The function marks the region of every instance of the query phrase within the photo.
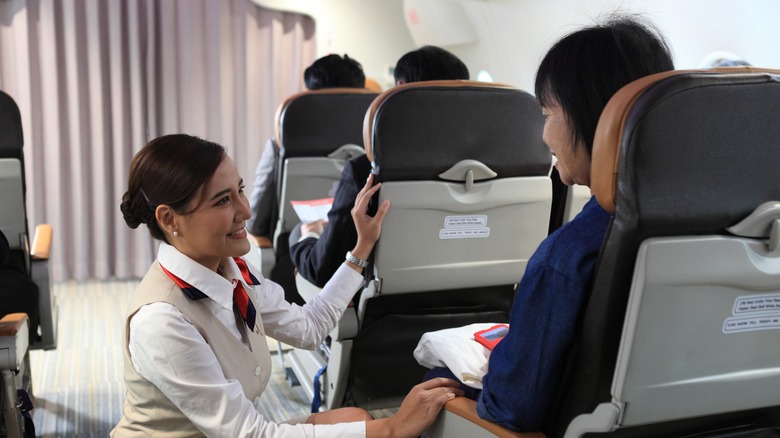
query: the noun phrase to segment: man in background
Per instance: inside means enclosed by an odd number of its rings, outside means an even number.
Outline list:
[[[266,143],[255,173],[252,193],[249,200],[252,216],[247,222],[247,231],[260,249],[273,247],[273,237],[279,212],[276,181],[279,164],[279,149],[274,139],[269,139]],[[333,54],[318,59],[304,71],[304,82],[307,90],[315,90],[325,88],[363,88],[365,84],[365,77],[361,64],[346,55],[342,56]],[[270,275],[271,280],[283,286],[287,301],[299,304],[305,304],[296,291],[294,277],[294,268],[290,259],[287,237],[282,237],[276,249],[276,261]]]

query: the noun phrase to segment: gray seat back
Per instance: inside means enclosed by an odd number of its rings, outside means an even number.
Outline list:
[[[778,146],[780,142],[780,72],[743,69],[668,72],[647,77],[626,86],[613,97],[601,117],[593,147],[592,191],[605,210],[615,213],[603,245],[593,287],[584,313],[581,336],[569,365],[571,384],[565,385],[549,419],[548,436],[571,436],[616,430],[614,436],[638,436],[649,431],[666,436],[703,432],[737,425],[776,426],[780,406],[780,350],[768,346],[780,343],[780,234],[780,182]]]
[[[526,261],[547,233],[551,205],[550,152],[541,139],[543,116],[533,96],[508,86],[467,81],[436,81],[405,84],[386,91],[371,104],[364,126],[367,151],[376,179],[382,183],[377,202],[388,198],[392,204],[384,220],[381,237],[376,246],[373,269],[367,270],[369,281],[358,302],[359,330],[352,344],[348,389],[357,405],[372,408],[397,406],[413,385],[420,382],[425,371],[412,356],[422,333],[480,322],[507,322],[516,284],[522,276]]]
[[[15,158],[0,158],[0,192],[2,196],[3,208],[0,208],[0,231],[7,236],[11,250],[27,250],[27,233],[22,169],[23,163]]]
[[[511,284],[519,282],[527,260],[547,233],[551,206],[550,153],[541,138],[543,119],[535,98],[512,87],[468,81],[437,81],[407,84],[384,93],[373,103],[366,120],[366,141],[374,172],[382,183],[379,200],[389,199],[392,206],[383,223],[383,236],[376,248],[374,275],[381,283],[381,294],[389,294]]]
[[[20,112],[14,100],[6,93],[0,92],[0,206],[0,230],[5,236],[9,244],[9,257],[3,268],[3,278],[0,278],[0,285],[4,285],[3,307],[4,311],[22,311],[28,314],[30,319],[30,349],[55,348],[57,344],[57,304],[51,288],[48,259],[33,259],[31,255],[25,196],[25,181],[22,124]]]
[[[276,143],[280,151],[279,190],[279,220],[275,231],[276,236],[287,233],[300,221],[289,202],[295,200],[307,200],[331,197],[339,180],[344,164],[347,160],[364,152],[362,141],[363,116],[377,94],[366,89],[332,88],[303,92],[289,97],[278,108],[276,116]]]
[[[7,237],[12,253],[27,250],[27,226],[25,202],[25,185],[22,124],[20,112],[14,100],[7,94],[0,91],[0,145],[0,193],[2,193],[3,207],[0,211],[0,229]],[[25,263],[25,269],[29,269],[29,263]]]

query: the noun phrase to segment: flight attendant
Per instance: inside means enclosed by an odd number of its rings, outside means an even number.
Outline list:
[[[242,179],[222,145],[178,133],[154,139],[138,152],[131,163],[128,188],[122,199],[121,210],[131,229],[146,223],[152,237],[160,241],[158,256],[132,297],[128,310],[125,336],[123,340],[126,399],[122,418],[112,433],[112,437],[159,436],[204,436],[219,437],[336,436],[343,437],[418,436],[433,420],[443,404],[460,393],[455,382],[443,378],[414,387],[394,417],[376,420],[360,408],[343,408],[277,424],[266,420],[257,410],[259,399],[270,378],[271,363],[266,336],[300,348],[316,348],[334,327],[362,281],[361,267],[380,235],[381,225],[390,203],[384,202],[373,217],[365,213],[369,198],[382,186],[369,180],[357,195],[352,213],[359,238],[332,279],[311,303],[300,306],[285,301],[282,287],[266,279],[241,257],[250,250],[245,223],[251,217]]]

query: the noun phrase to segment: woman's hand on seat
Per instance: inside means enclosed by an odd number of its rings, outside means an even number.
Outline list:
[[[381,233],[381,227],[383,219],[389,208],[390,204],[388,200],[383,201],[379,206],[375,215],[371,216],[366,212],[371,198],[381,187],[381,183],[373,185],[374,176],[372,173],[367,180],[365,185],[357,195],[354,206],[351,211],[351,214],[355,224],[358,238],[355,248],[351,253],[356,257],[360,259],[367,259]]]
[[[392,417],[367,422],[367,437],[419,437],[425,429],[433,423],[444,404],[457,396],[462,396],[463,392],[458,388],[459,384],[451,379],[443,378],[436,378],[421,383],[413,387],[402,403],[397,413]]]

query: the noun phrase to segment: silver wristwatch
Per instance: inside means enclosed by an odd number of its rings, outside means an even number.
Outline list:
[[[351,252],[352,251],[348,251],[346,254],[346,261],[350,262],[359,267],[360,268],[364,268],[368,266],[368,261],[363,259],[360,259],[354,256]]]

